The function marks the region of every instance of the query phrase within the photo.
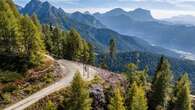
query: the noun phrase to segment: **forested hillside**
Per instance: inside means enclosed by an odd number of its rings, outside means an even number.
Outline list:
[[[127,71],[128,67],[126,66],[130,63],[132,63],[137,64],[140,69],[148,68],[150,75],[153,75],[155,72],[155,70],[160,59],[161,55],[149,53],[136,51],[134,52],[120,53],[116,55],[114,59],[111,58],[109,54],[105,54],[97,56],[96,61],[96,65],[101,67],[102,64],[106,65],[106,68],[112,71],[119,72],[123,72]],[[195,79],[192,77],[194,77],[195,71],[195,62],[193,61],[187,60],[183,60],[170,57],[167,57],[167,59],[169,59],[171,66],[171,68],[173,71],[175,78],[177,78],[184,72],[190,73],[189,74],[190,78],[192,82],[192,86],[194,89]]]
[[[61,9],[58,9],[50,5],[49,2],[42,2],[38,0],[32,0],[25,8],[21,9],[21,13],[29,13],[24,15],[20,14],[12,0],[0,0],[0,109],[3,109],[38,92],[42,92],[43,88],[48,92],[47,88],[50,84],[53,91],[56,85],[62,84],[62,89],[53,94],[49,94],[37,95],[33,100],[38,97],[43,99],[31,106],[25,103],[20,102],[21,106],[28,105],[27,110],[115,110],[192,110],[194,106],[193,100],[191,94],[191,84],[190,77],[194,85],[193,73],[195,69],[195,64],[193,61],[181,60],[169,57],[162,57],[158,51],[162,51],[168,54],[168,50],[152,46],[143,40],[133,37],[121,35],[109,29],[97,29],[105,26],[96,20],[96,23],[87,21],[94,21],[94,17],[90,17],[85,21],[88,25],[79,22],[78,20],[69,19],[70,15],[66,13]],[[93,79],[88,81],[84,72],[88,71],[88,78],[90,73],[90,69],[95,71]],[[62,66],[58,59],[62,59],[70,60],[71,64],[66,62]],[[118,53],[119,49],[127,51],[137,51],[128,53]],[[79,65],[79,70],[74,75],[72,70],[76,71],[77,68],[72,65]],[[84,19],[80,12],[70,18],[74,18],[79,16]],[[159,54],[152,54],[147,51],[151,51]],[[95,49],[99,49],[106,54],[98,54],[103,52]],[[97,25],[92,28],[90,25]],[[95,67],[91,65],[99,66],[100,68]],[[141,16],[135,14],[133,16]],[[79,72],[83,70],[83,74]],[[149,20],[152,20],[149,15]],[[175,56],[175,53],[170,54]],[[68,77],[67,73],[71,74]],[[40,19],[41,23],[37,20]]]
[[[1,0],[0,3],[0,65],[0,109],[10,104],[12,104],[36,92],[63,77],[59,71],[60,65],[51,59],[49,55],[53,56],[55,58],[65,58],[71,60],[82,62],[88,64],[93,64],[95,56],[93,47],[83,39],[81,37],[79,33],[74,29],[67,31],[63,31],[58,27],[50,25],[41,25],[35,15],[30,16],[26,15],[20,15],[16,8],[14,3],[10,0]]]

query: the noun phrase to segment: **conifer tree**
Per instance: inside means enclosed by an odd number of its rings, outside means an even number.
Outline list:
[[[116,41],[113,39],[111,39],[109,43],[109,49],[110,57],[113,58],[115,57],[116,51]]]
[[[32,14],[31,19],[36,26],[37,26],[38,30],[42,32],[42,27],[38,19],[36,14],[34,12],[33,15]]]
[[[95,56],[93,46],[89,43],[88,42],[89,52],[89,58],[88,63],[92,65],[94,65],[95,61]]]
[[[5,0],[3,1],[7,1],[6,2],[9,6],[11,10],[16,18],[20,18],[20,14],[17,9],[16,6],[12,0]]]
[[[53,47],[53,42],[52,38],[53,34],[52,32],[53,28],[50,28],[52,27],[48,25],[44,25],[42,26],[43,36],[44,42],[46,50],[50,53],[54,52],[52,51]]]
[[[64,38],[62,30],[57,26],[57,28],[56,26],[53,30],[52,38],[53,44],[52,53],[59,57],[62,57],[63,56],[63,52],[62,49],[63,48],[62,43],[63,39],[64,41],[63,36]]]
[[[162,108],[166,110],[168,106],[168,101],[169,103],[171,92],[170,94],[171,90],[171,85],[173,74],[172,76],[172,71],[170,69],[170,65],[168,61],[169,60],[167,60],[163,57],[162,57],[156,71],[152,84],[152,90],[151,94],[150,101],[149,100],[150,104],[151,110],[155,110],[158,106],[158,108]]]
[[[124,98],[122,94],[122,91],[120,86],[117,86],[114,90],[114,94],[113,95],[115,96],[111,97],[110,102],[109,106],[108,104],[108,109],[111,110],[126,110],[125,106],[124,105]]]
[[[131,110],[146,110],[148,109],[146,96],[145,95],[145,91],[143,87],[141,86],[139,86],[135,83],[137,82],[134,82],[131,87],[129,91],[129,102],[128,106],[129,104],[128,109]]]
[[[83,63],[88,63],[89,61],[89,56],[90,58],[89,53],[89,49],[88,45],[84,39],[83,42],[83,48],[84,46],[83,51],[83,55],[82,53],[83,56],[82,57]]]
[[[177,82],[176,89],[175,94],[176,92],[176,99],[175,106],[175,110],[192,110],[192,103],[190,93],[190,81],[187,73],[186,73],[182,75]]]
[[[21,46],[21,36],[19,30],[19,23],[18,19],[14,16],[14,13],[10,5],[12,4],[8,4],[8,1],[6,0],[1,0],[0,3],[0,34],[0,53],[2,53],[16,55],[20,54]],[[10,1],[9,3],[11,3]]]
[[[71,84],[71,86],[69,90],[70,90],[68,95],[64,97],[65,101],[64,99],[64,108],[67,110],[89,110],[93,109],[91,107],[92,101],[89,96],[89,90],[88,90],[86,82],[83,80],[79,72],[78,71],[75,75]]]
[[[80,61],[80,60],[82,57],[82,55],[84,47],[82,39],[80,35],[75,29],[71,29],[67,37],[67,48],[66,46],[67,53],[66,55],[67,59],[78,61]]]
[[[148,86],[148,71],[146,69],[142,70],[138,70],[138,69],[137,65],[130,63],[132,64],[128,64],[128,70],[126,74],[127,74],[127,78],[130,85],[131,87],[131,83],[132,85],[135,81],[139,86],[143,86],[147,91],[149,87]]]
[[[29,58],[29,62],[33,65],[39,65],[41,63],[42,59],[43,56],[42,56],[45,52],[44,44],[42,39],[42,35],[40,31],[39,29],[38,31],[38,27],[34,24],[30,18],[31,17],[25,16],[23,18],[22,16],[21,23],[22,30],[21,30],[23,37],[23,41],[25,56]]]

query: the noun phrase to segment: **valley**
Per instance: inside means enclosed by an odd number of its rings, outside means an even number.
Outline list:
[[[195,109],[195,42],[195,27],[193,24],[193,16],[178,15],[169,19],[160,19],[156,16],[165,16],[160,13],[154,17],[152,11],[156,11],[162,6],[168,6],[158,11],[168,11],[170,3],[175,5],[182,4],[184,0],[171,2],[158,0],[159,1],[138,0],[134,1],[114,0],[109,1],[95,0],[88,0],[84,1],[78,0],[59,1],[49,0],[0,0],[0,109],[7,110],[191,110]],[[149,5],[154,3],[158,6]]]

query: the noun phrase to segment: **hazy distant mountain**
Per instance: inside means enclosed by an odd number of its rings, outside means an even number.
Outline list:
[[[134,20],[141,21],[152,21],[155,19],[151,16],[151,12],[148,10],[143,9],[139,8],[132,11],[127,12],[120,8],[116,8],[103,14],[99,14],[97,13],[93,15],[97,17],[111,16],[109,17],[114,16],[119,16],[124,15],[129,17]]]
[[[189,25],[195,25],[195,16],[189,15],[182,15],[178,16],[175,16],[171,18],[163,19],[165,21],[175,24],[187,25],[191,26]]]
[[[168,48],[172,48],[189,52],[195,53],[195,42],[194,44],[195,39],[194,34],[195,36],[195,27],[191,26],[181,25],[175,25],[172,23],[164,22],[153,19],[154,20],[148,20],[145,18],[152,19],[151,16],[150,12],[147,11],[149,10],[140,9],[136,9],[129,15],[126,14],[131,12],[126,12],[123,10],[115,9],[110,11],[103,14],[95,14],[94,16],[109,28],[114,30],[122,34],[137,36],[146,40],[153,44],[161,46]],[[131,14],[133,13],[138,13],[136,14]],[[144,13],[146,14],[141,14]],[[144,20],[139,20],[142,19]]]
[[[75,12],[73,13],[69,16],[70,18],[75,20],[79,22],[93,27],[98,28],[105,28],[105,26],[98,20],[93,16],[89,15],[91,14],[89,13],[84,14],[79,12]]]
[[[156,53],[160,54],[164,54],[170,56],[178,57],[178,54],[177,54],[173,52],[159,47],[153,46],[152,46],[148,43],[140,38],[122,35],[116,32],[109,29],[101,28],[97,28],[95,27],[100,27],[102,26],[97,26],[97,24],[102,24],[96,18],[92,16],[87,14],[83,14],[79,12],[78,12],[71,14],[65,13],[62,9],[58,9],[47,2],[41,2],[37,0],[32,0],[32,1],[28,3],[22,11],[25,14],[29,14],[36,13],[41,23],[44,23],[58,25],[65,29],[75,28],[81,33],[82,37],[92,44],[93,44],[96,49],[96,52],[106,52],[108,48],[109,41],[112,37],[113,38],[117,41],[118,52],[136,51],[134,50],[143,51],[147,51]]]

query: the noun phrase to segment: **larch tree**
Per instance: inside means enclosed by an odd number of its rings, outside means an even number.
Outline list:
[[[176,93],[175,96],[176,94],[175,109],[176,110],[192,110],[192,102],[190,94],[191,93],[190,90],[190,81],[187,73],[186,73],[182,75],[177,82],[175,93]]]
[[[89,57],[90,57],[89,53],[89,49],[88,45],[84,39],[83,41],[83,48],[84,46],[82,56],[81,60],[82,58],[83,61],[82,62],[86,64],[89,62]]]
[[[147,100],[144,87],[140,86],[135,82],[131,85],[131,87],[129,91],[129,100],[128,104],[129,102],[128,110],[146,110],[148,109]]]
[[[50,100],[49,100],[46,106],[45,110],[57,110],[57,108],[54,103]]]
[[[88,64],[94,65],[95,61],[95,57],[94,50],[93,46],[89,43],[88,42],[89,52],[89,57]]]
[[[115,57],[116,51],[116,41],[112,38],[109,42],[109,53],[111,58],[113,59]]]
[[[42,35],[39,29],[38,28],[33,22],[29,16],[24,16],[23,18],[22,16],[21,23],[21,28],[22,26],[21,30],[23,37],[23,41],[25,56],[29,58],[29,62],[33,65],[40,65],[40,64],[42,61],[43,55],[45,52],[44,43],[42,39]]]
[[[19,55],[21,50],[21,37],[19,30],[19,21],[14,14],[13,10],[12,10],[10,5],[7,0],[1,0],[0,3],[0,34],[0,52],[3,54]]]
[[[67,94],[64,98],[64,108],[67,110],[90,110],[92,109],[91,104],[92,104],[92,100],[89,96],[89,91],[86,83],[82,78],[79,72],[78,71],[75,75],[71,84],[71,86],[69,90],[69,94]]]
[[[124,102],[125,102],[124,97],[122,93],[121,87],[119,85],[114,89],[114,93],[112,98],[111,96],[110,103],[108,106],[108,109],[111,110],[126,110]]]
[[[80,35],[75,29],[71,29],[67,37],[67,44],[66,48],[68,49],[66,49],[68,53],[66,55],[67,59],[78,61],[80,61],[80,60],[82,57],[83,50],[84,48],[82,39]]]
[[[53,31],[52,37],[53,45],[53,49],[52,50],[53,54],[54,54],[59,57],[62,57],[63,55],[63,50],[62,52],[63,44],[62,46],[63,36],[64,38],[62,30],[61,30],[58,26],[54,28]]]
[[[163,57],[161,57],[160,62],[157,68],[154,78],[152,82],[152,87],[150,98],[150,109],[153,110],[158,109],[156,108],[161,108],[166,110],[168,106],[168,102],[170,101],[171,91],[172,80],[173,78],[172,72],[170,68],[170,64],[169,64],[168,60]]]
[[[46,50],[51,54],[52,54],[53,44],[52,36],[53,36],[52,30],[51,26],[47,25],[44,25],[42,26],[43,38]]]

